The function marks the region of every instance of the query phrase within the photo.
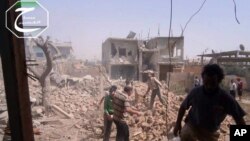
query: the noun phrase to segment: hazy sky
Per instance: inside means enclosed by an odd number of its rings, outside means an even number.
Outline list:
[[[169,27],[170,0],[38,0],[42,5],[47,8],[50,14],[50,26],[43,35],[50,35],[52,38],[67,41],[72,40],[75,54],[78,58],[84,58],[93,59],[94,57],[101,58],[101,48],[102,42],[106,40],[109,36],[116,37],[126,37],[130,30],[142,35],[145,39],[147,36],[150,28],[150,37],[157,36],[158,25],[160,25],[160,32],[161,36],[167,36]],[[239,44],[245,44],[246,50],[250,49],[250,0],[236,0],[237,4],[237,14],[240,24],[237,23],[234,17],[234,9],[233,0],[207,0],[207,1],[202,10],[191,22],[188,26],[184,34],[184,42],[185,56],[192,57],[202,53],[206,48],[210,49],[209,54],[213,48],[217,52],[225,50],[234,50],[239,49]],[[184,26],[189,17],[199,8],[203,1],[204,0],[173,0],[173,32],[174,36],[179,36],[181,31],[181,25]]]

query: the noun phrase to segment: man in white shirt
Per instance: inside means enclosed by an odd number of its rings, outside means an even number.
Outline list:
[[[230,92],[229,90],[230,95],[231,95],[235,98],[236,95],[237,85],[234,81],[235,80],[231,79],[230,86]]]

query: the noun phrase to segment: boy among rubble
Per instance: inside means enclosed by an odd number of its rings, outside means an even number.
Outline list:
[[[111,86],[109,90],[109,94],[105,96],[104,96],[103,100],[104,98],[104,134],[103,141],[109,141],[110,136],[111,132],[111,130],[113,119],[113,114],[114,110],[113,112],[112,101],[112,97],[115,95],[117,88],[114,84],[113,86]]]
[[[129,128],[125,120],[124,113],[125,115],[125,112],[132,114],[141,115],[141,113],[137,111],[130,107],[129,100],[128,102],[128,97],[132,95],[132,87],[128,86],[125,86],[124,88],[124,92],[122,93],[116,93],[113,97],[113,110],[114,108],[113,120],[116,125],[117,133],[116,137],[116,141],[129,141]]]
[[[231,115],[235,121],[237,125],[245,125],[245,122],[243,118],[246,114],[234,98],[227,93],[227,92],[220,88],[219,84],[221,83],[224,78],[224,74],[222,69],[216,64],[209,64],[204,67],[202,73],[203,85],[195,88],[189,93],[181,105],[179,111],[176,123],[174,130],[174,135],[180,134],[181,141],[194,141],[198,140],[207,141],[218,141],[219,135],[218,129],[220,128],[220,125],[227,115]],[[185,124],[182,129],[181,123],[186,110],[187,110],[191,107],[187,116],[185,120]]]
[[[150,104],[149,108],[152,109],[153,107],[156,95],[157,95],[160,101],[163,105],[166,105],[166,101],[162,98],[162,96],[161,92],[160,87],[162,87],[162,85],[160,81],[155,77],[154,72],[150,70],[149,72],[148,70],[148,79],[147,84],[148,82],[148,88],[144,96],[145,98],[147,94],[148,96],[148,94],[150,90],[152,91],[151,94]]]

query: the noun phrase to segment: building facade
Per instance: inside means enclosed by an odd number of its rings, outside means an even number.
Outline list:
[[[147,70],[153,70],[156,72],[156,76],[161,80],[167,80],[167,73],[171,72],[182,71],[184,64],[184,37],[156,37],[146,40],[142,40],[122,38],[108,38],[102,45],[102,63],[106,69],[111,79],[116,79],[120,78],[129,79],[133,79],[142,81],[146,81],[146,75],[144,72]]]

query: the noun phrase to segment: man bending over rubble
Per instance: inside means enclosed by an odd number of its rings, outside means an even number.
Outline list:
[[[224,74],[222,69],[216,64],[209,64],[204,67],[202,73],[203,85],[198,87],[194,88],[185,99],[181,105],[179,111],[176,123],[174,130],[174,135],[180,134],[181,141],[194,141],[198,140],[203,141],[217,141],[219,137],[219,133],[217,130],[219,129],[221,122],[225,119],[226,115],[231,115],[234,119],[237,124],[241,125],[245,125],[245,122],[243,118],[246,114],[234,98],[225,91],[221,89],[219,85],[224,78]],[[187,111],[191,107],[187,116],[185,120],[185,124],[182,130],[181,123],[186,109]]]
[[[148,70],[148,88],[145,95],[144,96],[145,98],[146,94],[147,96],[150,90],[152,91],[151,96],[150,103],[150,107],[148,108],[152,109],[153,107],[156,95],[157,95],[160,101],[163,105],[166,105],[166,102],[162,97],[161,93],[160,88],[162,85],[160,81],[154,76],[154,72],[150,70],[149,72]]]
[[[141,115],[141,113],[131,108],[128,99],[128,97],[132,95],[132,87],[128,86],[125,86],[124,88],[124,92],[122,93],[117,93],[114,95],[113,96],[113,102],[112,100],[114,112],[113,117],[114,122],[116,125],[117,130],[116,141],[129,141],[129,128],[125,120],[124,113],[127,112],[131,114]]]

